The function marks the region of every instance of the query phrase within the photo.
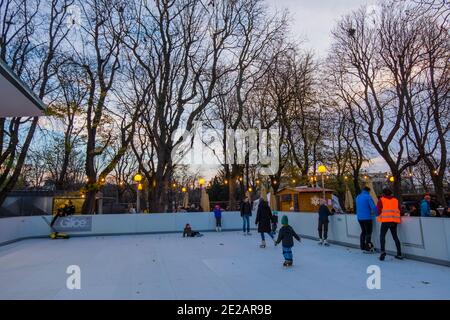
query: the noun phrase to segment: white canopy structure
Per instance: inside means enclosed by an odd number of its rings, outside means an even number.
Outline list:
[[[4,62],[0,60],[0,118],[19,117],[42,116],[46,107],[42,101],[24,84]]]

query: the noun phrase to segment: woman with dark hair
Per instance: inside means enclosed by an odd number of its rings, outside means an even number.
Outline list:
[[[392,196],[392,191],[386,187],[383,191],[382,197],[379,200],[377,206],[377,211],[378,215],[377,220],[381,223],[380,238],[381,250],[381,254],[379,258],[382,261],[384,261],[386,255],[385,248],[385,238],[388,230],[390,230],[396,246],[397,252],[396,258],[401,260],[403,257],[401,253],[401,246],[400,241],[397,234],[397,225],[401,223],[401,219],[399,202],[396,198]]]
[[[273,221],[273,218],[271,210],[267,201],[266,201],[262,198],[260,198],[256,217],[255,224],[258,225],[258,232],[260,233],[262,242],[260,246],[262,248],[266,248],[265,235],[263,234],[267,233],[274,241],[274,237],[271,231],[271,225]]]

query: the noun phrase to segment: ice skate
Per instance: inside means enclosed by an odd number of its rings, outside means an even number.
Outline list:
[[[323,243],[324,243],[322,239],[321,238],[318,242],[318,245],[323,245]]]
[[[384,261],[386,256],[386,253],[384,252],[382,252],[379,258],[380,261]]]
[[[293,263],[293,261],[287,261],[287,265],[288,267],[292,267]]]
[[[266,248],[266,242],[264,241],[263,240],[260,246],[260,248]]]
[[[405,258],[401,255],[396,255],[395,258],[399,260],[403,260]]]
[[[248,234],[246,235],[251,236],[251,233],[249,232],[246,233]]]
[[[286,267],[288,266],[288,262],[286,261],[284,261],[283,266]]]
[[[324,239],[323,244],[325,246],[329,246],[329,244],[326,239],[325,241]]]
[[[367,246],[363,252],[367,254],[371,254],[375,253],[375,249],[373,244],[372,243],[368,243]]]

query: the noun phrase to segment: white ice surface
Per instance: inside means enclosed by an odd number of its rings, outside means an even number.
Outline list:
[[[144,235],[74,238],[66,240],[53,240],[47,239],[27,240],[0,247],[0,299],[229,299],[233,300],[246,299],[450,299],[450,268],[411,260],[398,261],[389,256],[383,263],[377,259],[378,255],[366,255],[357,250],[339,246],[321,247],[314,241],[304,239],[293,248],[294,266],[288,269],[282,267],[283,258],[280,246],[274,247],[270,240],[266,249],[259,248],[260,235],[245,236],[237,232],[207,233],[202,238],[182,238],[180,234]],[[66,270],[69,265],[78,265],[81,269],[81,290],[69,290],[66,286]],[[369,265],[378,265],[381,269],[381,290],[369,290],[365,283],[369,276],[366,271]]]

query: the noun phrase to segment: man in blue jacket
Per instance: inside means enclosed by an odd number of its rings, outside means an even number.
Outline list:
[[[374,247],[371,241],[372,229],[372,220],[376,215],[376,207],[374,202],[370,194],[370,187],[364,187],[362,191],[356,198],[356,212],[358,221],[361,227],[360,244],[360,248],[365,252],[373,252]]]

